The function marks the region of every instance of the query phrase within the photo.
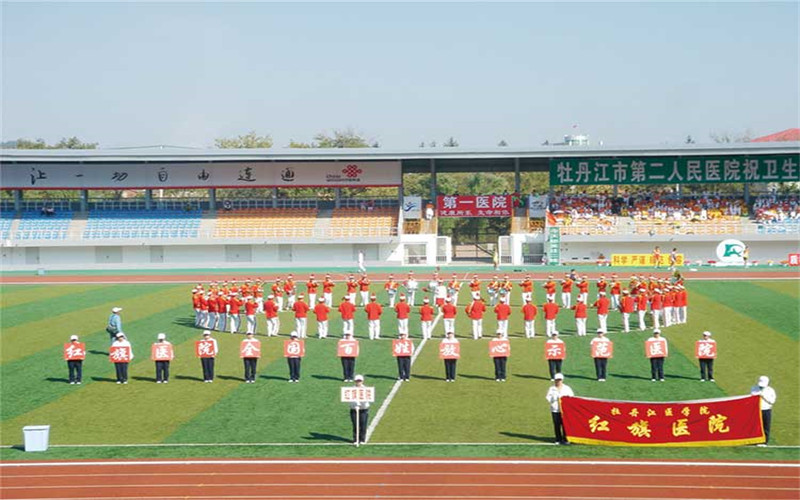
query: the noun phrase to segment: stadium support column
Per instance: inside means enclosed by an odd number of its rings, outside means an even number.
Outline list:
[[[88,211],[88,190],[84,189],[80,191],[80,209],[83,213]]]
[[[14,202],[14,208],[15,212],[21,212],[22,210],[23,191],[21,190],[14,190],[13,194]]]
[[[146,210],[151,210],[152,208],[152,189],[146,189],[144,190],[145,200],[145,206]]]
[[[341,188],[336,188],[334,189],[335,199],[335,203],[334,207],[336,208],[340,208],[341,206]]]
[[[278,201],[277,203],[278,195],[278,189],[277,187],[273,187],[271,191],[272,207],[273,208],[277,208],[278,206]]]
[[[209,191],[209,209],[212,213],[216,211],[216,189],[214,188],[210,188]]]
[[[745,203],[749,208],[750,204],[750,183],[745,183],[744,186],[744,199]]]
[[[431,200],[435,203],[436,198],[437,194],[437,185],[436,172],[435,159],[430,159],[430,180]]]
[[[520,159],[515,157],[514,162],[514,193],[521,193],[521,189],[520,168]]]

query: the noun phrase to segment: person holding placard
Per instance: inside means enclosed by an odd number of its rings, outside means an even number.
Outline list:
[[[159,333],[157,336],[157,342],[151,345],[151,358],[155,363],[155,367],[156,383],[168,383],[169,379],[169,372],[170,362],[174,357],[174,350],[172,344],[166,340],[166,333]]]
[[[205,330],[203,333],[203,339],[195,342],[195,349],[196,355],[201,361],[204,383],[212,383],[214,378],[215,358],[218,353],[218,345],[216,339],[212,338],[210,330]]]
[[[597,381],[601,382],[605,382],[607,377],[607,367],[608,359],[612,357],[613,353],[613,342],[605,336],[605,331],[602,329],[597,329],[597,336],[591,340],[590,344],[592,357],[594,360]]]
[[[545,343],[545,356],[548,363],[549,370],[551,381],[554,380],[555,373],[560,373],[562,370],[562,363],[566,356],[566,344],[559,337],[559,331],[554,331],[549,339]]]
[[[112,344],[109,350],[109,357],[111,362],[115,364],[116,380],[117,384],[128,384],[128,366],[133,357],[132,347],[130,343],[123,332],[116,333],[116,339]]]
[[[261,357],[261,342],[257,339],[254,338],[254,332],[248,332],[245,339],[240,344],[240,356],[243,360],[244,366],[244,378],[246,383],[255,383],[258,359]]]
[[[77,335],[71,335],[70,342],[64,345],[64,358],[67,362],[69,377],[69,385],[80,385],[82,381],[82,363],[86,355],[85,343],[79,342],[79,339]]]
[[[489,354],[493,361],[494,365],[496,382],[505,382],[507,374],[507,361],[510,354],[510,342],[502,330],[498,329],[496,333],[496,338],[489,341]]]
[[[696,356],[698,359],[700,367],[700,381],[703,382],[707,380],[714,382],[713,364],[716,357],[716,341],[711,339],[712,333],[709,331],[704,331],[702,340],[698,340],[696,343]]]
[[[301,361],[305,354],[305,350],[304,341],[298,338],[297,332],[293,331],[290,334],[290,340],[284,341],[284,356],[287,360],[289,369],[289,382],[298,383],[300,377]]]
[[[414,351],[414,346],[412,341],[408,339],[408,332],[399,332],[399,339],[393,339],[392,344],[392,355],[396,358],[398,367],[398,381],[409,381],[410,377],[411,358]]]
[[[646,356],[650,359],[651,369],[651,379],[654,383],[657,379],[663,382],[665,381],[664,374],[664,361],[668,354],[668,344],[665,338],[661,337],[661,331],[657,328],[653,330],[653,336],[647,339],[645,344],[646,350]]]
[[[365,443],[368,424],[370,402],[366,401],[354,401],[350,403],[350,416],[353,429],[353,443],[357,445]],[[355,387],[359,388],[363,387],[364,381],[364,376],[359,374],[354,377]]]
[[[354,374],[356,359],[359,354],[359,341],[353,338],[351,333],[346,332],[341,340],[339,340],[337,347],[337,356],[340,358],[343,372],[343,382],[352,382],[354,378]]]
[[[454,382],[456,377],[456,368],[457,362],[460,357],[460,342],[455,338],[453,330],[447,332],[446,338],[441,341],[439,349],[440,358],[444,361],[446,377],[446,382]]]

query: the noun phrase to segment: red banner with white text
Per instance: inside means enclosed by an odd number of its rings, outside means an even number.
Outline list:
[[[632,446],[735,446],[761,443],[765,442],[758,396],[747,395],[738,397],[692,401],[664,402],[638,402],[605,400],[575,397],[565,397],[561,399],[562,414],[565,431],[570,442],[584,444]]]
[[[511,195],[499,195],[465,196],[456,195],[452,196],[438,196],[437,201],[438,217],[511,217],[513,208]]]

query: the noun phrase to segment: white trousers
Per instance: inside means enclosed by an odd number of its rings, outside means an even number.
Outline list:
[[[361,302],[361,306],[365,306],[369,301],[369,291],[360,291]]]
[[[473,339],[477,340],[478,339],[482,337],[482,319],[473,319],[472,322],[472,329]]]
[[[297,332],[297,336],[302,339],[306,338],[306,328],[308,324],[308,318],[294,318],[294,328]]]
[[[267,332],[268,336],[277,336],[279,333],[280,325],[280,321],[278,317],[276,317],[267,319]]]
[[[455,321],[454,317],[449,319],[443,319],[445,334],[448,332],[455,332],[454,327]]]
[[[356,305],[356,293],[354,292],[352,293],[350,293],[346,294],[347,300],[353,304],[354,305]]]
[[[667,327],[671,326],[673,322],[674,317],[673,312],[674,307],[665,307],[663,311],[664,315],[664,326]]]
[[[291,310],[292,309],[295,302],[296,296],[296,294],[288,294],[287,297],[287,310]]]
[[[422,333],[422,337],[425,339],[430,339],[432,334],[433,322],[431,321],[422,321],[421,324]]]
[[[387,292],[389,300],[389,307],[394,309],[396,297],[396,290],[388,290]]]
[[[611,308],[614,309],[618,309],[620,305],[620,296],[612,293],[611,298]]]
[[[581,293],[577,296],[586,304],[588,300],[588,293]]]
[[[409,321],[406,317],[405,319],[399,319],[397,320],[398,324],[398,333],[403,333],[407,334],[409,333],[408,329],[408,325]]]
[[[646,329],[645,317],[646,311],[644,310],[638,310],[639,328],[642,331]]]
[[[353,330],[354,324],[352,319],[347,319],[349,320],[343,320],[343,333],[348,333],[353,334]]]
[[[586,336],[587,334],[587,318],[577,318],[575,319],[576,323],[577,335],[580,336]]]
[[[228,313],[228,319],[229,323],[230,333],[234,333],[238,332],[241,322],[241,318],[239,314],[234,314]]]
[[[566,293],[562,292],[561,297],[562,304],[564,308],[570,308],[571,306],[571,293]]]
[[[409,305],[414,306],[415,304],[415,300],[416,290],[408,290],[408,301]]]
[[[687,313],[688,307],[686,306],[682,306],[679,308],[680,312],[679,310],[680,323],[686,323],[687,321]]]
[[[533,293],[531,292],[522,292],[521,296],[523,305],[526,304],[529,299],[532,300],[532,297]]]
[[[368,324],[369,338],[372,340],[380,338],[380,320],[368,320]]]
[[[315,307],[317,303],[317,294],[315,293],[311,293],[308,295],[309,299],[308,303],[311,308]]]
[[[259,313],[263,313],[263,297],[257,297],[256,296],[255,301],[257,304],[257,308],[256,312]]]
[[[508,320],[498,320],[497,323],[497,329],[502,332],[502,336],[505,338],[509,337],[508,336]]]
[[[546,300],[550,301],[550,300],[554,301],[555,299],[555,295],[554,293],[552,294],[546,294]]]
[[[275,296],[275,301],[278,311],[282,311],[284,309],[283,307],[284,301],[283,296],[277,296],[276,298]]]
[[[608,333],[607,324],[608,315],[606,314],[601,314],[603,315],[598,315],[599,328],[605,332]]]
[[[622,313],[624,329],[625,334],[630,332],[630,313]]]
[[[535,331],[534,326],[535,320],[528,320],[524,321],[524,326],[525,334],[526,338],[534,338],[535,336]]]
[[[660,310],[652,310],[651,313],[653,317],[654,328],[659,329],[660,329],[661,326],[661,322],[662,310],[658,309]]]
[[[328,334],[328,322],[327,320],[325,321],[318,321],[318,337],[321,338],[326,338]]]
[[[332,296],[333,296],[332,292],[327,292],[329,293],[324,293],[323,296],[325,300],[325,303],[329,308],[332,307]]]
[[[552,319],[546,319],[545,321],[544,319],[545,333],[546,331],[548,337],[552,337],[554,332],[556,331],[556,320]]]
[[[246,333],[256,333],[257,324],[256,321],[256,316],[254,315],[247,315],[246,318],[247,324],[247,328]]]

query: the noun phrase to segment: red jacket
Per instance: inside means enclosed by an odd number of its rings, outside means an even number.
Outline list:
[[[607,315],[609,311],[610,307],[610,300],[606,297],[600,297],[593,305],[597,310],[598,315]]]
[[[266,318],[269,319],[277,317],[278,311],[276,303],[272,300],[268,300],[263,303],[263,308]]]
[[[475,300],[465,308],[465,312],[467,313],[469,318],[473,320],[477,320],[482,319],[486,309],[485,303],[481,300]]]
[[[395,311],[398,319],[408,319],[411,310],[409,305],[404,301],[399,301],[395,306]]]
[[[622,313],[633,313],[635,309],[635,302],[633,297],[627,296],[623,296],[620,300],[620,309]]]
[[[545,316],[545,320],[552,320],[556,319],[556,317],[559,311],[559,306],[553,302],[548,302],[542,306]]]
[[[451,319],[456,317],[457,311],[457,307],[449,303],[444,305],[441,308],[444,319]]]
[[[663,299],[661,295],[662,294],[655,293],[651,298],[651,310],[659,310],[663,309]]]
[[[511,307],[504,303],[500,303],[495,306],[494,311],[498,321],[507,320],[511,313]]]
[[[318,322],[327,321],[328,319],[328,315],[330,311],[329,307],[323,303],[319,303],[314,308],[314,313]]]
[[[643,311],[647,309],[648,299],[646,293],[640,293],[637,297],[637,310],[641,310]]]
[[[348,301],[344,301],[339,305],[338,310],[340,313],[343,320],[349,320],[354,318],[354,314],[356,309],[352,303]]]
[[[381,305],[376,302],[371,301],[364,307],[364,311],[366,312],[368,320],[379,320],[383,310]]]
[[[429,305],[424,304],[419,308],[420,318],[421,321],[432,321],[434,317],[434,308]]]
[[[523,319],[526,321],[531,321],[535,319],[538,313],[538,309],[533,303],[528,303],[522,306]]]
[[[575,317],[576,319],[583,318],[587,318],[587,307],[585,303],[579,302],[574,306],[572,306],[572,308],[575,312]]]
[[[307,314],[310,309],[309,305],[303,301],[296,301],[293,305],[293,309],[295,313],[295,318],[306,318]]]

